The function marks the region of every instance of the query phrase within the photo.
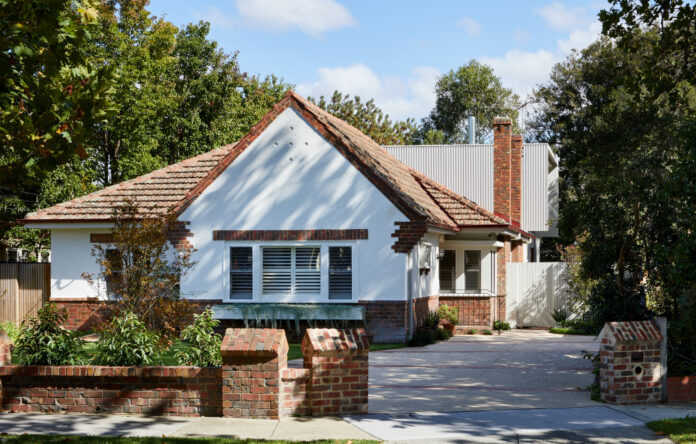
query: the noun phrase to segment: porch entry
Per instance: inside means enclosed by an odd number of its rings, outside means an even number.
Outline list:
[[[440,295],[495,295],[495,251],[491,250],[469,249],[465,247],[443,247],[440,254],[439,271]]]

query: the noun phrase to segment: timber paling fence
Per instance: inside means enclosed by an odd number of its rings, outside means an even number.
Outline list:
[[[23,320],[36,315],[38,311],[49,298],[50,294],[50,263],[0,263],[0,322],[13,322],[18,325]]]

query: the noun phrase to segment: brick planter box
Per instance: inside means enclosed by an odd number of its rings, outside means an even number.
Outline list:
[[[683,377],[667,377],[668,393],[668,402],[687,402],[696,401],[696,376],[687,376]]]
[[[217,367],[112,367],[90,366],[10,366],[0,367],[0,381],[2,385],[2,409],[17,412],[64,413],[107,413],[194,416],[221,416],[221,369]]]
[[[94,366],[29,366],[1,365],[11,362],[11,345],[8,338],[0,332],[0,410],[16,412],[61,413],[96,413],[234,417],[243,418],[278,418],[284,416],[323,415],[367,412],[368,362],[369,345],[364,329],[307,329],[303,343],[304,369],[287,368],[288,346],[284,330],[275,329],[227,329],[221,348],[223,363],[222,367],[116,367]]]

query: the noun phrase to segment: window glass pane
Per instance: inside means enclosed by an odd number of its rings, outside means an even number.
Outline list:
[[[481,287],[480,282],[481,260],[481,250],[467,250],[465,253],[465,290],[479,292]]]
[[[295,293],[300,294],[304,294],[319,295],[321,288],[320,253],[320,247],[303,247],[295,249]]]
[[[329,247],[329,299],[352,299],[352,251],[351,247]]]
[[[263,257],[262,288],[264,294],[290,294],[292,285],[292,248],[274,248],[263,248]]]
[[[253,294],[252,247],[230,247],[230,297],[233,299],[252,299]]]
[[[454,292],[456,279],[456,254],[455,250],[443,250],[444,256],[439,262],[439,272],[440,290],[446,292]]]

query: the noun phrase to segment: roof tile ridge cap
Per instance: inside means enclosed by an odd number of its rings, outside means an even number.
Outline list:
[[[412,168],[410,168],[413,175],[422,177],[422,180],[430,183],[435,187],[449,196],[454,199],[473,210],[503,225],[508,225],[508,222],[499,217],[472,201],[462,196],[431,178],[419,172]]]
[[[444,208],[432,194],[429,190],[427,190],[423,183],[423,179],[425,176],[422,178],[418,176],[422,176],[412,168],[408,168],[410,173],[416,182],[423,190],[426,194],[433,202],[436,206],[440,208],[441,210],[447,217],[451,223],[452,226],[456,228],[458,225],[451,214]]]
[[[175,170],[175,167],[183,165],[185,163],[192,163],[196,160],[215,151],[226,147],[230,144],[211,150],[173,164],[171,164],[137,177],[111,185],[65,202],[62,202],[52,206],[44,208],[28,214],[24,217],[29,220],[29,216],[34,217],[45,215],[50,215],[49,210],[56,208],[63,208],[81,203],[96,197],[101,197],[112,196],[115,192],[134,184],[152,178],[155,174]]]
[[[352,151],[358,151],[365,154],[373,163],[378,164],[381,168],[388,169],[376,158],[370,153],[360,147],[346,135],[332,121],[322,114],[330,114],[305,99],[300,97],[301,100],[297,100],[298,104],[309,112],[335,135]],[[392,183],[393,181],[383,172],[368,165],[365,160],[361,160],[363,164],[371,167],[372,173],[378,175],[387,185],[391,190],[400,195],[402,199],[410,202],[421,215],[427,217],[430,212],[417,202],[410,196]],[[397,159],[390,155],[396,162],[408,169],[408,167]],[[312,109],[312,107],[306,105],[309,103],[320,110],[321,114]],[[373,142],[378,147],[380,146],[368,136],[364,136]],[[352,128],[348,123],[334,116],[333,117],[345,123]],[[297,99],[297,94],[294,92],[293,98]],[[381,150],[388,154],[386,150]]]

